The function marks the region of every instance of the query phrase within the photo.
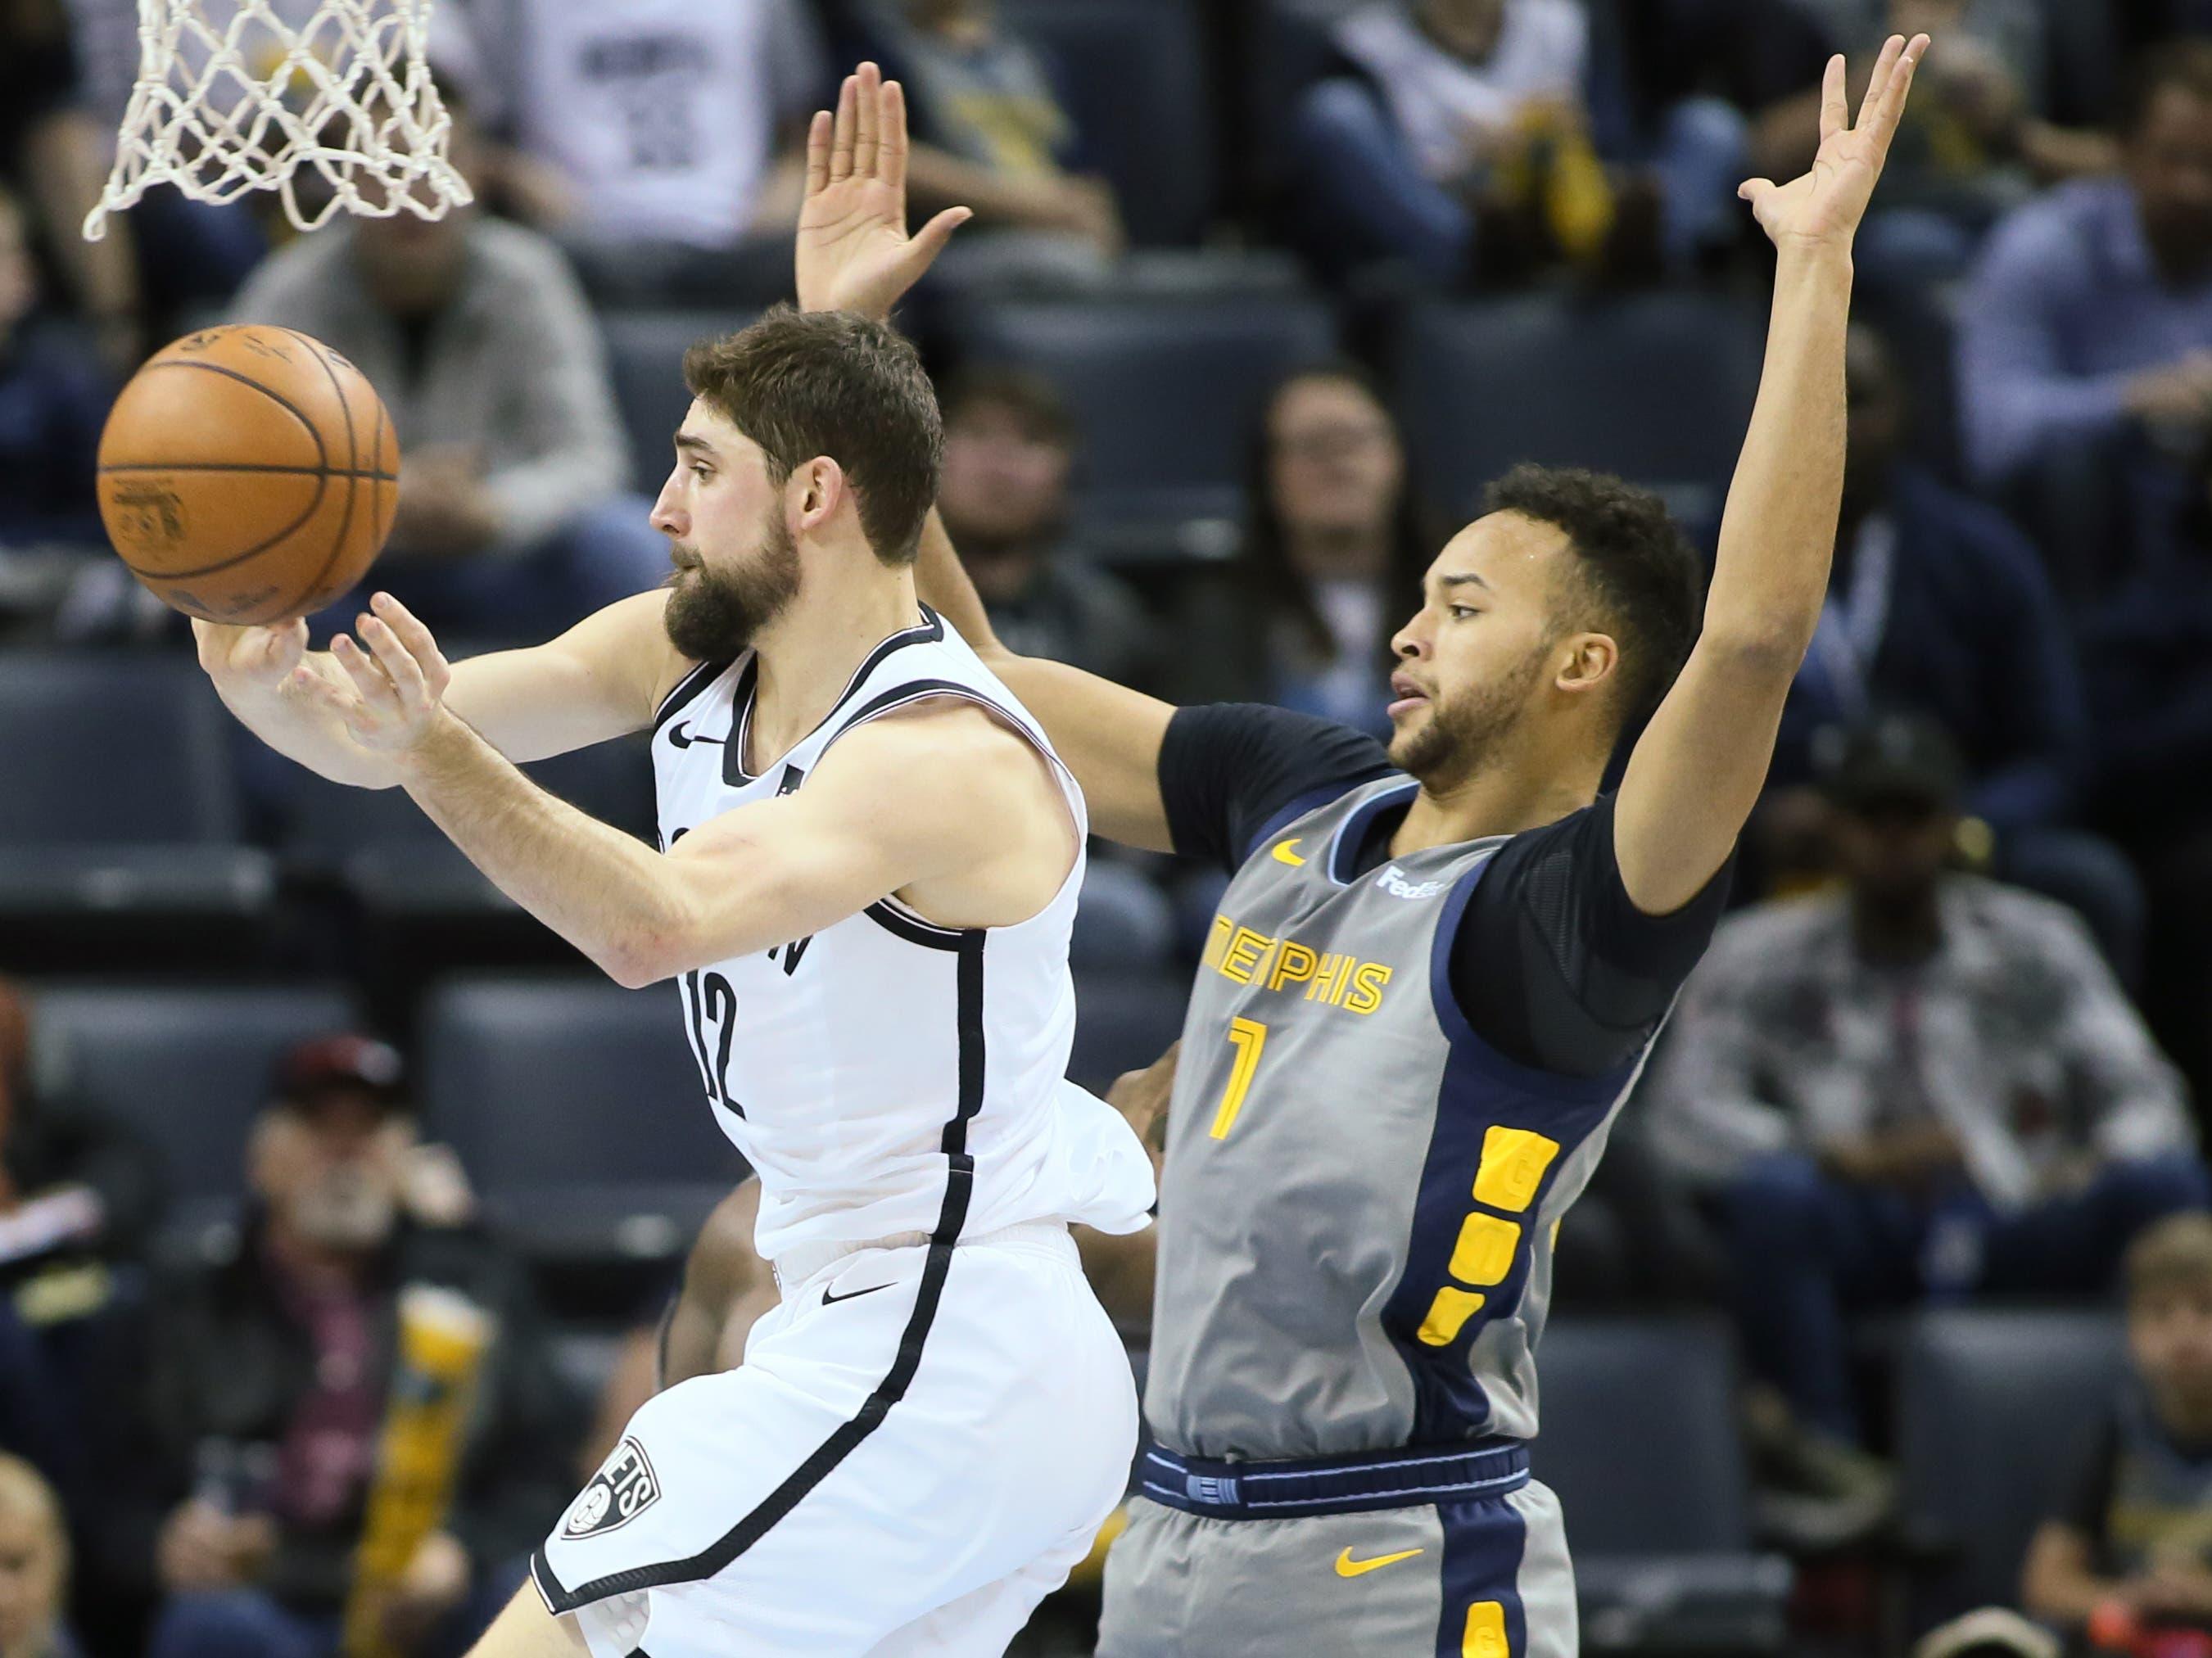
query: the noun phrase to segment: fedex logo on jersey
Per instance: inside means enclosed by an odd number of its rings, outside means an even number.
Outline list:
[[[658,1479],[641,1445],[634,1437],[625,1436],[574,1502],[561,1528],[563,1538],[580,1539],[602,1534],[627,1523],[659,1499],[660,1489]]]
[[[1385,867],[1376,877],[1373,884],[1393,896],[1402,899],[1417,900],[1434,897],[1448,890],[1450,882],[1441,880],[1415,883],[1407,880],[1394,863]]]
[[[1271,936],[1237,923],[1224,914],[1216,914],[1200,963],[1234,981],[1273,992],[1303,988],[1304,999],[1363,1016],[1380,1008],[1394,969],[1383,963],[1362,960],[1349,952],[1322,952],[1291,938]]]

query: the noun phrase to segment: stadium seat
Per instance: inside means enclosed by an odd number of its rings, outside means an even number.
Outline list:
[[[1784,1562],[1752,1551],[1747,1473],[1735,1421],[1736,1370],[1730,1333],[1718,1318],[1559,1319],[1548,1330],[1537,1353],[1542,1427],[1532,1455],[1535,1475],[1559,1494],[1576,1563],[1585,1650],[1740,1654],[1782,1652],[1791,1573]]]
[[[1261,400],[1275,379],[1300,364],[1328,355],[1335,343],[1333,319],[1325,306],[1312,300],[1243,298],[1177,303],[1110,301],[1089,303],[1035,301],[962,307],[954,319],[964,362],[1028,366],[1050,379],[1067,398],[1081,434],[1079,513],[1097,520],[1170,524],[1194,519],[1240,516],[1248,446]]]
[[[534,1253],[550,1259],[667,1258],[687,1249],[701,1220],[744,1174],[743,1160],[714,1126],[682,1029],[678,995],[669,985],[629,993],[602,981],[550,977],[449,980],[429,994],[421,1020],[422,1085],[426,1115],[435,1134],[454,1146],[489,1209]]]
[[[1050,55],[1092,166],[1115,183],[1126,228],[1138,246],[1187,245],[1199,241],[1213,216],[1217,189],[1210,85],[1195,7],[1158,0],[1004,0],[998,9],[1006,29],[1034,42]]]
[[[250,1125],[266,1101],[270,1068],[286,1048],[301,1039],[359,1025],[360,1011],[343,989],[321,987],[194,988],[137,987],[56,981],[36,988],[33,1017],[41,1076],[53,1085],[82,1094],[137,1128],[160,1153],[169,1185],[172,1225],[186,1230],[231,1216],[244,1187],[244,1156]]]
[[[633,488],[649,497],[657,495],[672,465],[672,438],[690,403],[681,368],[684,354],[693,343],[743,328],[755,319],[757,313],[687,309],[605,312],[599,317],[617,404],[627,439]]]
[[[1180,1036],[1189,991],[1188,975],[1178,967],[1165,966],[1143,970],[1079,972],[1076,978],[1077,1023],[1068,1075],[1081,1085],[1102,1095],[1120,1074],[1148,1066]]]
[[[2118,1320],[2103,1311],[1943,1309],[1918,1315],[1906,1334],[1897,1379],[1897,1430],[1902,1509],[1909,1535],[1931,1554],[1933,1564],[1912,1595],[1915,1632],[1979,1606],[2014,1602],[2027,1545],[2047,1501],[2065,1478],[2121,1377],[2124,1348]]]
[[[274,869],[264,854],[240,846],[227,717],[194,665],[171,656],[12,653],[0,659],[0,776],[13,780],[0,793],[0,959],[20,969],[87,969],[123,958],[146,971],[190,932],[189,954],[201,966],[251,954],[252,926],[275,900]]]
[[[1477,511],[1482,488],[1520,461],[1602,469],[1660,491],[1685,523],[1714,519],[1741,445],[1758,383],[1761,351],[1759,319],[1734,303],[1702,294],[1662,293],[1589,303],[1545,295],[1474,305],[1419,307],[1402,327],[1398,344],[1398,411],[1413,443],[1419,481],[1435,506],[1458,522]]]

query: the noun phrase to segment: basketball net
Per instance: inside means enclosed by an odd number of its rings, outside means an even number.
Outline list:
[[[108,182],[82,228],[88,240],[101,238],[106,213],[131,208],[149,185],[167,181],[191,200],[225,203],[252,190],[276,190],[291,223],[305,232],[340,210],[386,217],[404,208],[428,220],[471,199],[471,190],[446,159],[451,122],[433,83],[424,53],[431,0],[320,0],[304,21],[287,21],[278,10],[284,0],[138,0],[140,64]],[[283,8],[298,21],[307,8],[295,3]]]

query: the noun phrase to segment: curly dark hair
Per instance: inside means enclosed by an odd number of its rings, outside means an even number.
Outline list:
[[[1510,512],[1560,528],[1577,556],[1579,578],[1558,596],[1557,618],[1563,627],[1607,632],[1620,647],[1621,728],[1634,730],[1655,711],[1685,663],[1699,630],[1704,582],[1703,562],[1659,497],[1611,475],[1524,463],[1488,486],[1486,512]]]

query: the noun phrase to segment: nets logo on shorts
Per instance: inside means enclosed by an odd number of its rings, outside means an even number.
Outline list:
[[[634,1438],[624,1436],[605,1465],[579,1496],[562,1525],[562,1536],[576,1540],[609,1532],[629,1521],[660,1498],[659,1483],[641,1447]]]

